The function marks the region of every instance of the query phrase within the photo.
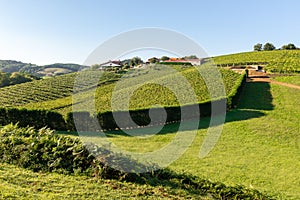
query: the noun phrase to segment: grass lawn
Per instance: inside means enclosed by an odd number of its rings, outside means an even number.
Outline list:
[[[277,85],[271,85],[267,83],[248,83],[241,98],[241,102],[237,109],[233,110],[228,113],[223,132],[217,144],[207,157],[201,159],[198,157],[200,148],[207,130],[207,119],[202,122],[192,145],[178,160],[171,164],[170,169],[180,172],[184,171],[200,177],[209,179],[213,181],[220,181],[230,185],[236,185],[241,184],[250,188],[254,188],[266,193],[277,195],[278,198],[287,199],[300,199],[300,193],[299,187],[300,183],[300,153],[300,106],[299,102],[300,92],[299,90]],[[168,125],[167,130],[168,134],[162,134],[144,139],[124,136],[120,135],[110,137],[110,140],[123,149],[139,152],[153,151],[169,143],[175,135],[177,125]]]
[[[300,106],[298,100],[300,96],[299,90],[268,83],[247,83],[237,109],[228,112],[222,134],[217,144],[207,157],[199,159],[199,151],[207,130],[208,121],[207,117],[201,121],[195,138],[189,149],[177,160],[168,167],[179,173],[186,172],[215,182],[220,181],[228,185],[243,185],[249,188],[253,188],[268,194],[275,195],[279,199],[300,199],[299,187],[300,183],[300,160],[299,156],[300,150]],[[131,183],[124,183],[113,180],[97,180],[83,176],[69,176],[52,173],[36,173],[5,164],[0,164],[0,198],[5,199],[17,198],[22,199],[59,199],[63,198],[74,199],[81,199],[90,198],[95,199],[146,198],[159,199],[185,199],[189,198],[198,199],[200,195],[196,192],[169,187],[142,185]],[[175,137],[178,124],[173,124],[165,127],[160,134],[151,137],[143,138],[130,137],[114,132],[108,133],[109,140],[124,149],[137,152],[149,152],[165,146]],[[191,130],[186,130],[182,132],[188,134]]]
[[[293,76],[283,76],[275,77],[274,80],[278,81],[292,84],[297,85],[299,85],[300,87],[300,75],[297,75]]]
[[[71,176],[53,173],[37,173],[11,165],[0,163],[0,199],[43,199],[47,200],[52,199],[138,199],[184,199],[188,198],[197,199],[211,199],[208,197],[201,197],[195,192],[176,188],[157,186],[156,187],[125,182],[121,182],[114,180],[106,180],[91,178],[84,176]]]

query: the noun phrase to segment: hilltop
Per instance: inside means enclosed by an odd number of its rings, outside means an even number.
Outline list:
[[[11,60],[0,60],[0,70],[1,72],[10,73],[18,72],[31,74],[32,75],[40,77],[47,76],[54,76],[71,73],[79,71],[88,67],[83,65],[68,63],[69,64],[59,63],[54,63],[56,64],[38,66],[38,65],[30,63],[24,63],[19,61]]]
[[[300,73],[300,50],[275,50],[271,51],[260,51],[246,52],[220,56],[212,57],[213,62],[218,66],[224,67],[237,66],[257,65],[261,65],[265,67],[266,71],[272,73]]]

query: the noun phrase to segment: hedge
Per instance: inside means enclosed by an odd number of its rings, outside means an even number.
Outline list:
[[[151,124],[156,125],[188,120],[198,118],[199,116],[198,109],[200,112],[200,117],[222,114],[225,110],[221,108],[227,101],[227,108],[229,109],[233,108],[238,104],[240,95],[243,87],[246,81],[246,74],[244,73],[239,79],[229,95],[225,98],[208,101],[193,105],[177,106],[161,108],[152,108],[150,114],[156,117],[152,117],[152,122],[149,113],[150,109],[146,109],[125,111],[107,112],[99,113],[95,116],[90,116],[90,113],[86,112],[80,112],[68,113],[65,121],[62,115],[56,112],[44,110],[32,110],[12,108],[0,108],[0,125],[6,125],[12,123],[18,123],[20,127],[31,126],[37,128],[48,127],[52,129],[60,130],[81,131],[95,131],[96,129],[95,124],[97,124],[95,120],[99,122],[101,129],[106,130],[110,130],[126,128],[136,128],[140,126],[145,126]],[[213,102],[216,109],[214,113],[212,113],[211,107]],[[166,113],[166,119],[165,119],[161,113]],[[117,124],[115,118],[119,120],[121,124]],[[75,127],[74,118],[77,122]],[[80,130],[76,130],[76,127],[81,129]],[[186,112],[186,116],[182,114]],[[130,116],[128,118],[128,111]]]
[[[52,129],[61,130],[65,130],[66,128],[66,123],[62,115],[56,112],[45,110],[32,110],[13,108],[0,108],[0,125],[3,126],[11,123],[16,124],[17,122],[19,126],[22,127],[30,126],[34,127],[38,129],[46,126]]]
[[[151,121],[149,114],[150,109],[135,110],[127,111],[122,111],[112,112],[110,111],[102,113],[98,113],[97,117],[100,127],[105,130],[110,130],[126,128],[137,128],[140,126],[145,126],[150,123],[156,125],[170,123],[174,122],[185,121],[196,118],[200,117],[211,116],[212,114],[211,107],[212,105],[212,101],[208,101],[199,104],[189,105],[178,107],[179,106],[161,108],[157,108],[151,109],[151,114],[155,116],[152,120],[156,121]],[[221,99],[213,101],[215,108],[218,108],[226,103],[226,99]],[[213,115],[224,114],[225,109],[216,109]],[[122,119],[121,124],[117,124],[115,119]],[[166,119],[161,116],[160,113],[166,112]],[[130,115],[130,119],[128,116],[128,111]],[[132,121],[136,123],[132,125]]]
[[[231,92],[225,100],[225,98],[208,101],[197,104],[178,107],[179,106],[161,108],[157,108],[151,109],[151,114],[155,115],[154,122],[151,121],[149,114],[150,109],[146,109],[125,111],[119,111],[113,112],[109,111],[102,113],[97,113],[97,118],[101,129],[106,130],[110,130],[126,128],[138,128],[135,126],[147,126],[150,122],[154,124],[158,124],[174,122],[183,121],[199,117],[197,112],[198,108],[200,112],[200,117],[205,117],[209,116],[214,115],[224,114],[225,109],[222,109],[222,107],[227,101],[227,109],[235,108],[239,101],[240,95],[246,81],[246,74],[244,73],[238,80],[235,85]],[[167,118],[165,119],[158,114],[164,112],[167,114]],[[117,124],[115,119],[122,119],[121,124]],[[214,113],[212,113],[212,102],[215,108]],[[182,115],[181,110],[184,113],[189,113],[185,116]],[[131,119],[137,125],[132,125]],[[128,111],[130,115],[130,119],[128,116]]]
[[[240,96],[243,88],[246,82],[247,75],[245,71],[242,75],[243,76],[240,76],[235,85],[228,96],[227,97],[227,105],[228,109],[231,109],[236,107],[239,101]]]

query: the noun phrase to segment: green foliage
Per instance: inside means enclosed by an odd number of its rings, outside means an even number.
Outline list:
[[[38,78],[28,74],[24,74],[16,72],[10,73],[6,73],[0,72],[0,87],[6,87],[4,86],[14,85],[22,83],[30,82],[34,80],[37,80]]]
[[[264,43],[263,50],[266,51],[271,51],[276,49],[276,47],[271,43],[266,43],[265,45]]]
[[[10,125],[3,127],[0,131],[0,161],[8,163],[15,164],[21,167],[30,169],[34,171],[55,172],[70,174],[71,173],[82,172],[80,173],[86,172],[91,164],[92,160],[88,152],[83,145],[78,139],[73,139],[69,137],[60,136],[55,134],[49,129],[43,128],[37,131],[32,128],[19,128],[15,125]]]
[[[130,66],[137,66],[143,63],[143,60],[139,57],[133,57],[135,58],[131,58],[130,61]]]
[[[84,66],[76,64],[69,64],[57,63],[49,65],[40,66],[34,65],[36,64],[17,62],[19,61],[7,60],[0,60],[0,71],[10,73],[17,72],[34,75],[35,76],[42,76],[40,72],[50,68],[55,68],[63,70],[63,69],[68,70],[70,70],[70,72],[76,72],[81,70],[85,68],[87,68],[87,66]]]
[[[41,109],[54,110],[66,115],[67,113],[72,111],[72,98],[74,83],[77,74],[71,74],[42,80],[41,80],[0,89],[0,107],[13,107],[17,106],[26,108],[27,109]],[[178,102],[173,94],[164,87],[153,84],[152,85],[146,84],[139,88],[131,99],[130,106],[130,110],[143,109],[152,107],[154,105],[160,104],[164,106],[178,106]],[[118,74],[107,72],[102,75],[98,83],[95,97],[97,112],[105,112],[111,110],[111,98],[113,90],[117,96],[118,95],[122,96],[128,94],[126,89],[118,91],[114,91],[115,82],[122,76]],[[178,69],[178,70],[188,81],[192,86],[200,102],[208,101],[210,98],[204,80],[196,69],[187,67]],[[223,78],[226,93],[229,94],[237,79],[240,75],[228,70],[222,69],[220,67],[220,72]],[[85,79],[85,85],[77,90],[82,93],[81,96],[83,104],[92,94],[90,89],[95,87],[95,83],[89,82],[93,79]],[[174,75],[167,73],[166,75],[161,77],[165,82],[174,82],[174,88],[178,88],[181,86],[173,81]],[[98,76],[97,73],[89,73],[89,76]],[[134,81],[136,77],[127,76]],[[205,70],[202,71],[206,71],[204,66],[199,67]],[[211,75],[207,73],[208,80]]]
[[[199,58],[195,55],[189,55],[191,56],[185,56],[181,58],[183,59],[197,59]]]
[[[151,120],[149,117],[149,111],[156,113],[166,112],[167,116],[166,123],[196,118],[198,115],[195,108],[198,107],[201,112],[201,117],[211,115],[211,98],[207,90],[205,82],[198,71],[194,67],[189,69],[186,69],[181,73],[189,82],[198,98],[198,102],[191,102],[190,104],[180,105],[177,98],[169,89],[156,84],[146,84],[138,88],[131,97],[129,108],[130,118],[139,126],[145,126],[149,124]],[[96,105],[99,105],[97,111],[98,111],[97,118],[102,129],[107,130],[113,130],[117,128],[124,128],[133,127],[126,114],[129,111],[111,111],[110,100],[111,95],[114,85],[107,85],[109,86],[99,88],[96,95]],[[245,75],[240,75],[228,70],[220,69],[227,95],[227,104],[228,108],[232,108],[236,106],[242,88],[245,81]],[[180,91],[180,87],[174,80],[174,75],[169,74],[162,79],[169,84],[173,83],[172,87]],[[87,120],[86,122],[84,116],[82,119],[82,127],[88,126],[92,128],[88,121],[96,120],[92,117],[88,116],[83,112],[79,112],[76,114],[85,115]],[[118,99],[124,99],[128,92],[127,88],[114,91]],[[208,68],[207,70],[203,65],[202,74],[206,73],[207,78],[212,80],[215,78]],[[69,113],[67,119],[71,131],[76,129],[72,123],[73,119],[72,114]],[[226,97],[219,96],[212,100],[217,104],[224,102]],[[115,122],[114,117],[116,115],[123,119],[121,127]],[[151,122],[155,124],[160,124],[166,122],[158,117],[157,117]],[[189,116],[181,116],[181,109],[186,110],[189,114]],[[164,108],[153,108],[152,105],[160,105]],[[182,96],[183,101],[187,102],[188,100],[187,96]],[[216,94],[220,88],[214,87]]]
[[[167,56],[163,56],[159,59],[162,61],[165,61],[170,59],[171,58]]]
[[[156,166],[152,168],[146,167],[151,171],[143,174],[133,173],[127,173],[116,170],[107,165],[107,163],[114,163],[119,166],[127,167],[131,165],[145,167],[133,160],[129,157],[121,154],[116,154],[105,148],[96,146],[91,144],[85,146],[77,139],[54,134],[51,130],[43,128],[37,131],[31,128],[19,128],[13,124],[0,129],[0,161],[12,164],[35,171],[52,172],[56,172],[66,174],[83,174],[108,179],[116,179],[121,181],[132,182],[143,184],[148,184],[156,186],[161,185],[195,192],[199,195],[210,195],[215,198],[228,199],[232,199],[236,198],[241,199],[249,198],[254,199],[269,199],[269,197],[253,189],[248,189],[242,186],[229,187],[222,183],[201,179],[194,176],[183,174],[178,174],[167,169],[154,171]],[[93,156],[88,152],[93,150]]]
[[[0,97],[14,94],[15,98],[3,98],[2,102],[2,107],[9,107],[18,105],[27,109],[24,112],[28,109],[40,110],[39,109],[55,110],[66,115],[67,129],[71,130],[75,130],[72,114],[67,114],[72,112],[72,97],[69,96],[73,94],[72,88],[76,74],[71,74],[48,79],[19,85],[19,87],[12,87],[0,93]],[[148,111],[154,105],[161,105],[167,109],[168,118],[167,122],[178,121],[181,119],[179,108],[179,104],[177,97],[167,88],[156,84],[145,84],[138,88],[132,96],[130,102],[129,109],[134,120],[141,126],[149,124],[149,118]],[[111,97],[113,92],[119,99],[123,99],[128,93],[128,88],[114,91],[115,84],[114,82],[120,78],[116,73],[103,73],[102,79],[97,84],[98,86],[95,97],[96,107],[100,124],[105,129],[113,129],[117,127],[111,115]],[[206,84],[198,70],[194,67],[190,68],[183,68],[181,73],[191,85],[197,97],[200,108],[202,117],[210,115],[210,102],[211,98],[207,89]],[[93,79],[89,76],[94,76],[98,77],[97,73],[86,72],[89,78],[84,80],[85,86],[79,88],[78,91],[83,93],[79,96],[80,100],[78,105],[84,108],[90,104],[88,100],[91,95],[92,89],[96,87],[95,83],[88,83]],[[240,75],[228,70],[220,69],[224,84],[226,93],[229,94],[235,86]],[[176,90],[180,90],[180,87],[175,80],[177,75],[166,73],[160,79],[169,84]],[[20,120],[22,126],[29,125],[35,125],[30,121],[26,124],[24,120],[20,118],[13,119],[8,116],[6,123],[12,122],[16,123]],[[201,65],[202,75],[206,74],[206,78],[213,80],[214,78],[213,73],[209,73],[209,68]],[[55,129],[61,130],[65,130],[65,127],[61,126],[60,127],[54,126]],[[130,81],[136,81],[136,77],[129,77]],[[42,126],[50,126],[40,120]],[[216,93],[222,88],[214,87]],[[187,96],[180,97],[187,102]],[[192,102],[181,106],[185,106],[196,103]],[[226,98],[220,96],[215,98],[219,99]],[[42,120],[46,118],[38,114]],[[161,110],[157,108],[157,111]],[[162,122],[158,120],[158,123]]]
[[[281,49],[284,50],[294,50],[298,48],[294,45],[295,44],[290,43],[286,45],[283,45]]]
[[[9,73],[18,72],[26,72],[21,70],[23,69],[21,68],[35,68],[38,66],[30,63],[24,63],[12,60],[0,60],[0,70],[3,72]]]
[[[32,109],[52,109],[53,107],[50,108],[46,106],[41,105],[40,103],[45,104],[44,102],[60,99],[67,97],[69,97],[73,94],[74,84],[77,74],[75,73],[65,75],[26,83],[12,86],[8,87],[0,88],[0,107],[10,107],[23,106],[30,103],[39,103],[34,106],[25,108]],[[121,75],[110,72],[106,72],[102,74],[101,79],[99,76],[99,85],[109,84],[119,79]],[[77,88],[78,92],[90,89],[91,88],[96,87],[97,83],[91,81],[97,74],[88,73],[91,79],[87,79],[82,87],[83,88]],[[59,108],[64,107],[65,105],[61,105],[53,104]],[[66,105],[71,106],[72,105],[72,101],[68,101]],[[49,106],[53,106],[52,101]]]
[[[266,68],[267,71],[273,73],[300,73],[300,51],[296,50],[292,51],[293,50],[286,50],[288,51],[284,51],[281,55],[269,62]]]
[[[300,195],[297,184],[300,179],[300,175],[297,169],[300,168],[299,154],[300,140],[299,132],[300,128],[299,120],[300,116],[299,90],[286,87],[274,84],[264,83],[246,83],[243,89],[241,97],[237,108],[227,112],[226,117],[226,121],[222,130],[222,134],[214,148],[205,159],[199,159],[199,150],[211,128],[209,118],[201,118],[200,125],[193,143],[181,157],[169,166],[171,170],[181,173],[183,171],[214,182],[219,181],[232,186],[238,184],[276,195],[276,199],[299,199]],[[159,133],[152,137],[144,138],[133,137],[122,135],[122,131],[113,131],[108,133],[109,140],[119,147],[127,151],[137,153],[142,153],[155,151],[166,146],[179,134],[190,134],[189,129],[178,132],[178,125],[189,127],[189,122],[182,122],[168,125]],[[147,130],[149,134],[157,133],[155,128]],[[133,133],[140,133],[138,129]]]
[[[227,97],[227,107],[230,108],[235,108],[238,104],[240,100],[240,98],[243,88],[246,83],[246,78],[247,74],[245,72],[243,75],[239,77],[236,83]]]
[[[9,108],[0,108],[0,125],[6,125],[12,123],[18,123],[20,127],[32,126],[36,128],[41,128],[46,126],[53,129],[61,130],[65,130],[66,126],[65,125],[65,121],[62,116],[61,114],[52,111],[42,110],[29,110],[25,109]]]
[[[229,55],[214,57],[213,60],[216,65],[224,67],[228,66],[251,65],[266,65],[265,69],[269,72],[276,73],[300,73],[300,50],[277,50],[275,51],[267,51],[251,52],[241,53]]]
[[[149,59],[148,58],[148,62],[153,63],[151,64],[158,63],[159,63],[160,60],[158,58],[154,57],[153,57]]]
[[[262,45],[263,44],[259,43],[255,45],[254,46],[254,51],[261,51],[262,49]]]

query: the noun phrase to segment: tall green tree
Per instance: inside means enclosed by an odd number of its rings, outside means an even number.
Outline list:
[[[298,48],[294,45],[295,44],[290,43],[286,45],[283,45],[281,49],[286,50],[293,50]]]
[[[165,61],[171,59],[167,56],[163,56],[159,59],[162,61]]]
[[[254,51],[261,51],[262,49],[262,44],[260,43],[258,43],[254,45]]]
[[[157,57],[153,57],[149,59],[148,58],[148,62],[153,63],[159,63],[160,59],[156,58]]]
[[[267,43],[263,46],[263,50],[267,51],[271,51],[276,49],[276,47],[271,43]]]
[[[143,60],[139,57],[135,57],[131,59],[130,62],[130,66],[138,66],[138,65],[143,63]]]

